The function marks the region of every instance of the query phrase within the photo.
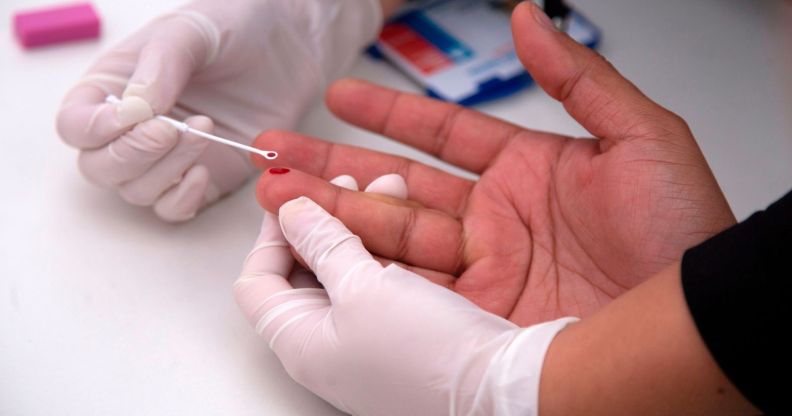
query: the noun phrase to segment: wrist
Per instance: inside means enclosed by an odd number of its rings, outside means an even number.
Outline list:
[[[619,297],[591,316],[559,334],[548,350],[541,382],[541,412],[542,416],[553,415],[578,414],[596,415],[657,413],[660,408],[664,414],[751,414],[744,401],[718,368],[704,345],[688,311],[682,291],[678,262]]]
[[[569,325],[578,321],[576,317],[565,317],[556,320],[514,330],[508,340],[489,357],[477,388],[469,406],[469,414],[482,415],[503,414],[538,415],[539,387],[545,355],[556,335]]]

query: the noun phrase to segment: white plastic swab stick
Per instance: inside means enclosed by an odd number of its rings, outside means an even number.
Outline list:
[[[157,115],[156,118],[170,124],[181,132],[188,132],[209,140],[210,140],[260,155],[268,160],[272,160],[278,158],[278,153],[270,150],[263,150],[252,147],[199,130],[193,128],[188,125],[187,124],[163,115]],[[122,102],[119,98],[111,94],[106,97],[106,102],[116,104]]]

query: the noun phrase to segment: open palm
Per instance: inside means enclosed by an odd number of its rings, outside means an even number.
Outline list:
[[[259,201],[273,213],[281,204],[300,195],[308,195],[360,236],[368,248],[386,261],[395,261],[465,296],[482,307],[524,326],[565,315],[585,316],[679,258],[684,250],[734,222],[733,216],[685,122],[648,99],[598,55],[557,32],[547,30],[537,25],[526,7],[515,12],[513,23],[518,53],[533,77],[549,94],[563,102],[567,111],[597,138],[577,139],[524,129],[460,107],[398,92],[357,81],[342,81],[329,90],[328,105],[341,118],[420,149],[481,176],[478,181],[465,180],[409,160],[349,146],[337,145],[289,133],[271,132],[258,138],[263,147],[278,149],[283,157],[277,163],[304,170],[285,175],[263,175],[258,188]],[[422,205],[415,206],[340,189],[320,179],[333,177],[347,172],[364,183],[385,173],[400,173],[408,182],[409,198]]]

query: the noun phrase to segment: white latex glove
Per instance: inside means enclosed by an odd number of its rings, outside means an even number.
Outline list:
[[[301,288],[307,287],[322,288],[313,273],[296,263],[290,253],[288,244],[283,236],[279,225],[277,216],[265,211],[260,233],[255,246],[245,261],[245,271],[249,268],[255,273],[268,270],[275,265],[288,264],[288,281],[291,286]],[[399,174],[388,174],[379,177],[374,180],[365,188],[364,192],[380,194],[400,199],[407,199],[407,188],[405,180]],[[330,183],[349,190],[358,191],[358,182],[350,175],[341,175],[331,180]],[[258,254],[260,250],[264,250],[265,255]]]
[[[359,238],[310,199],[302,197],[284,204],[279,211],[281,233],[277,230],[274,217],[265,220],[260,237],[245,263],[241,277],[235,284],[236,300],[258,333],[265,339],[294,379],[341,410],[358,415],[533,415],[537,414],[539,379],[545,353],[555,334],[576,318],[566,318],[525,328],[485,311],[458,295],[394,264],[384,267],[367,252]],[[289,243],[315,273],[324,288],[295,288],[288,276],[293,266]]]
[[[153,206],[156,213],[165,220],[176,221],[189,219],[202,207],[240,186],[254,172],[247,155],[228,147],[179,133],[172,127],[151,117],[156,114],[167,114],[200,129],[249,144],[263,129],[294,128],[306,109],[330,81],[342,75],[349,67],[364,46],[374,39],[381,25],[382,13],[378,0],[198,0],[153,21],[101,57],[65,98],[57,118],[58,131],[65,142],[80,149],[79,166],[84,175],[93,182],[117,189],[124,199],[136,205]],[[108,93],[124,97],[120,104],[104,103]]]

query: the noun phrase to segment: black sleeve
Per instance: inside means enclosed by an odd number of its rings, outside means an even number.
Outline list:
[[[681,269],[684,294],[693,319],[707,347],[722,370],[747,399],[767,414],[792,414],[791,375],[790,356],[792,352],[790,314],[790,282],[792,278],[792,191],[765,210],[758,212],[745,221],[688,250],[684,255]]]

